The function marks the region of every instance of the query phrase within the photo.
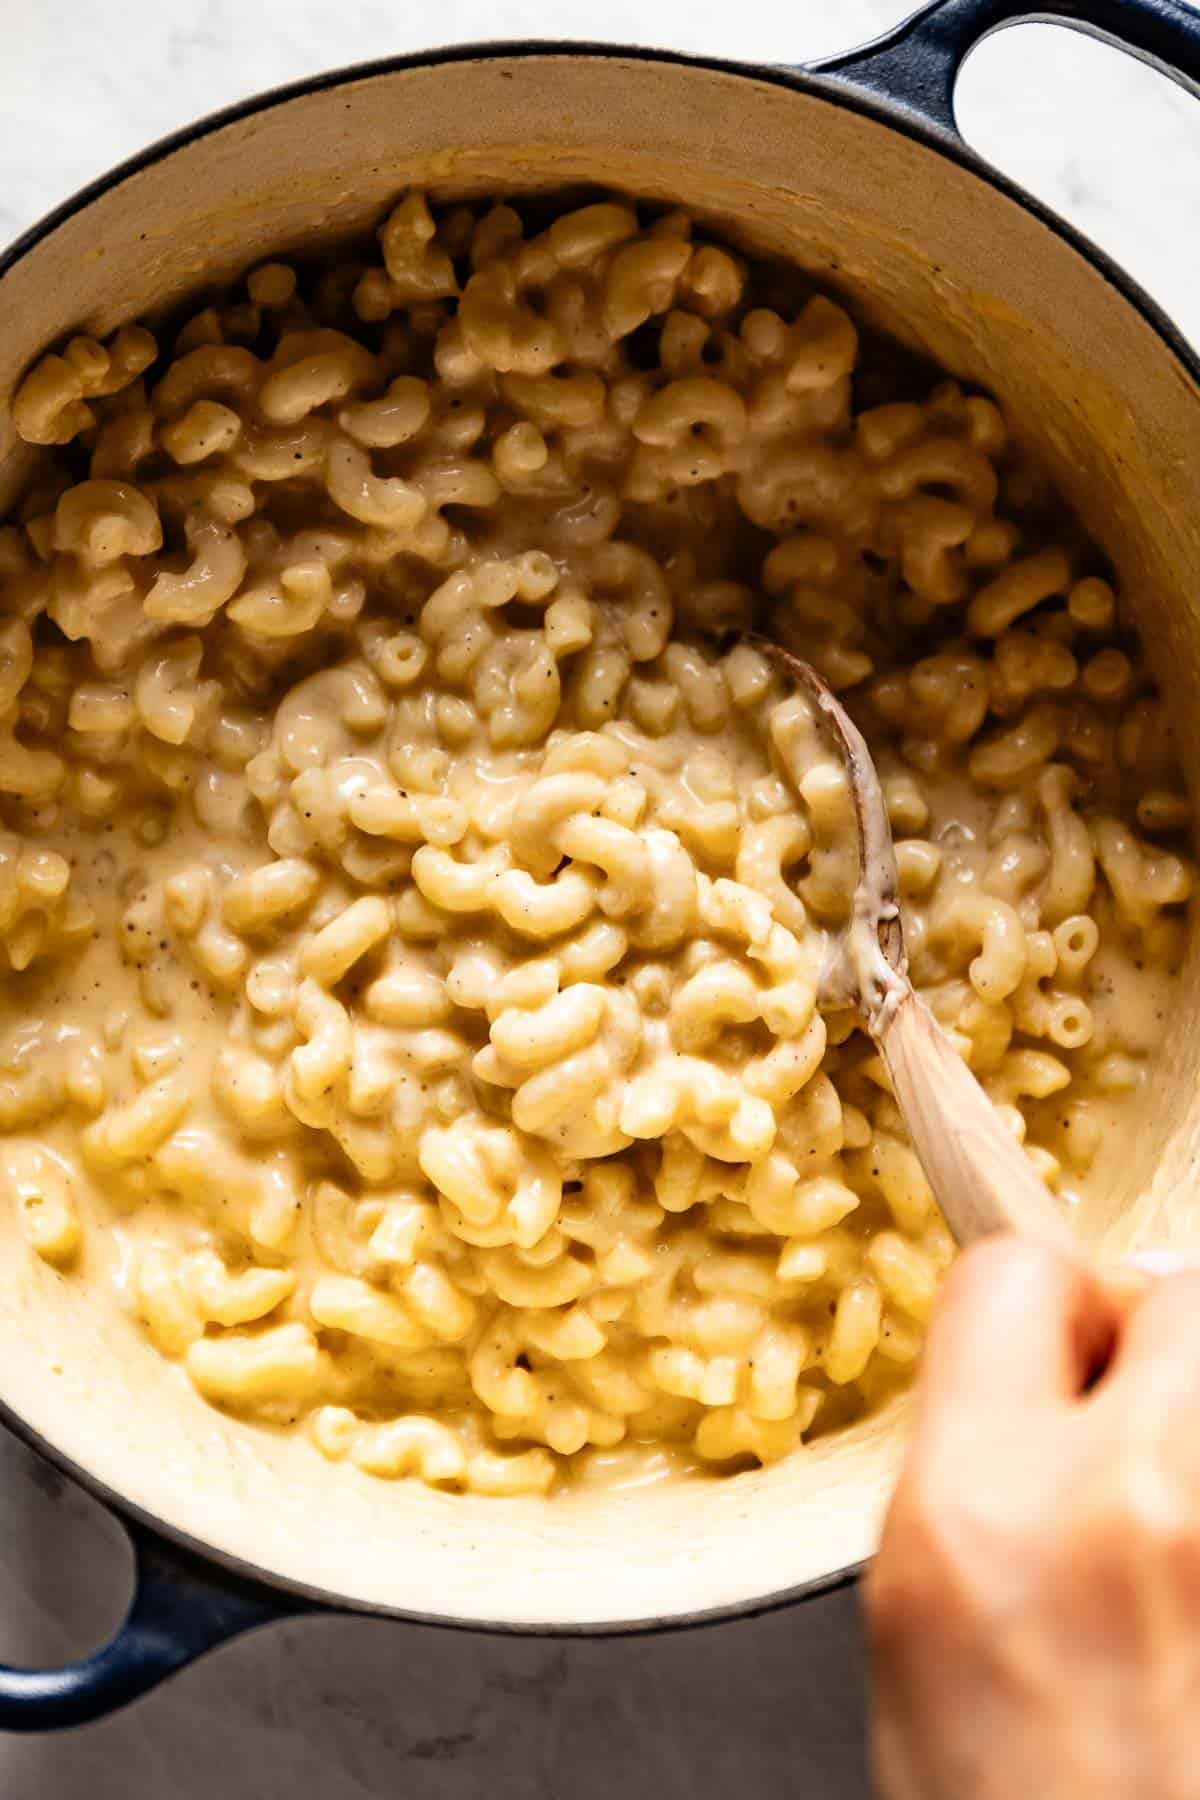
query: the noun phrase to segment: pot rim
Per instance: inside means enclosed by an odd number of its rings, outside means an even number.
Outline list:
[[[531,59],[568,56],[599,60],[629,60],[704,70],[797,91],[866,116],[938,152],[1033,215],[1070,246],[1137,310],[1200,386],[1200,348],[1194,348],[1171,317],[1115,258],[1042,200],[972,149],[960,133],[905,103],[856,82],[842,55],[798,65],[743,62],[654,46],[629,45],[607,40],[501,39],[479,40],[349,64],[267,88],[209,113],[161,137],[82,186],[0,249],[0,280],[61,225],[132,176],[225,127],[315,93],[397,72],[504,58]]]
[[[971,149],[957,132],[853,81],[853,73],[827,72],[822,63],[790,66],[736,61],[661,48],[599,41],[494,38],[350,64],[268,88],[210,113],[160,138],[91,181],[19,234],[0,254],[0,281],[62,225],[131,177],[229,125],[322,91],[404,71],[499,59],[570,57],[598,60],[628,60],[704,70],[790,90],[849,109],[935,150],[1034,216],[1087,261],[1140,314],[1200,388],[1200,357],[1166,313],[1125,269],[1083,233]],[[0,1395],[0,1424],[89,1493],[135,1534],[159,1539],[228,1572],[253,1588],[291,1597],[304,1610],[341,1612],[495,1636],[571,1638],[648,1636],[740,1619],[753,1619],[855,1584],[867,1562],[853,1562],[805,1583],[709,1609],[638,1620],[591,1623],[484,1621],[369,1602],[296,1580],[206,1543],[112,1488],[44,1437]]]
[[[483,1620],[363,1600],[281,1574],[204,1541],[140,1505],[73,1460],[0,1398],[0,1424],[91,1496],[124,1527],[136,1550],[140,1539],[158,1540],[165,1548],[181,1550],[204,1563],[217,1565],[252,1590],[270,1589],[280,1601],[278,1612],[325,1612],[375,1617],[492,1637],[514,1636],[576,1639],[654,1636],[742,1619],[754,1619],[856,1584],[868,1564],[864,1561],[850,1563],[805,1583],[716,1607],[637,1619],[591,1622]]]

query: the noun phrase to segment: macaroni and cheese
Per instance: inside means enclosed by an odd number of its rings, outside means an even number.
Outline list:
[[[908,1379],[951,1247],[873,1049],[850,1012],[818,1004],[820,976],[855,876],[847,775],[772,667],[736,633],[756,620],[818,668],[857,715],[876,753],[893,825],[913,977],[1045,1179],[1070,1207],[1109,1120],[1137,1099],[1161,1030],[1193,875],[1177,843],[1189,820],[1164,715],[1097,556],[1059,511],[992,400],[942,379],[917,380],[796,273],[755,267],[675,213],[610,201],[555,213],[508,203],[431,207],[408,194],[361,258],[313,271],[270,262],[162,339],[138,325],[46,355],[15,394],[14,419],[44,461],[0,543],[0,939],[6,971],[0,1054],[0,1182],[50,1280],[114,1283],[154,1344],[210,1402],[367,1471],[491,1494],[771,1461],[879,1403]]]

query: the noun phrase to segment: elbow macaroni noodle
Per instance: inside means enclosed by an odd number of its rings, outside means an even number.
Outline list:
[[[318,1451],[370,1474],[505,1496],[581,1478],[767,1463],[880,1403],[908,1378],[951,1246],[875,1055],[850,1014],[817,1004],[822,967],[855,878],[846,775],[762,656],[729,638],[767,597],[773,631],[842,689],[874,745],[892,817],[914,978],[1042,1174],[1070,1205],[1104,1130],[1147,1079],[1179,954],[1193,869],[1174,845],[1188,818],[1164,715],[1091,551],[1049,533],[1044,492],[993,401],[940,380],[922,398],[855,404],[887,365],[838,304],[699,236],[687,217],[605,201],[532,225],[510,204],[431,210],[411,194],[383,222],[375,255],[309,279],[272,262],[161,345],[139,326],[44,357],[15,394],[14,420],[46,459],[0,541],[0,943],[8,966],[0,1064],[0,1187],[55,1280],[109,1282],[206,1400],[270,1428],[305,1428]]]

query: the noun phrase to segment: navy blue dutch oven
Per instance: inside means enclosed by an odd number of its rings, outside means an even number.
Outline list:
[[[1122,271],[967,149],[954,126],[953,90],[962,61],[985,34],[1035,13],[1110,40],[1194,89],[1200,82],[1200,16],[1178,0],[937,0],[870,48],[806,69],[750,67],[611,46],[481,45],[343,70],[249,101],[174,136],[97,182],[20,239],[0,260],[0,504],[18,487],[23,467],[6,406],[18,376],[45,345],[77,329],[104,334],[275,252],[369,229],[397,190],[416,184],[444,195],[531,190],[584,181],[685,204],[749,246],[782,254],[851,297],[858,313],[1001,397],[1127,580],[1140,630],[1179,719],[1200,689],[1200,367],[1168,323]],[[367,1480],[218,1415],[187,1396],[170,1366],[119,1341],[60,1280],[21,1275],[14,1249],[0,1302],[0,1420],[113,1510],[135,1543],[138,1587],[116,1638],[88,1658],[59,1670],[0,1669],[0,1728],[29,1731],[76,1725],[122,1706],[224,1639],[296,1613],[339,1608],[488,1632],[616,1633],[692,1625],[792,1604],[851,1578],[871,1552],[903,1433],[902,1407],[771,1469],[730,1480],[537,1503],[458,1497]],[[1200,1032],[1180,1033],[1131,1154],[1114,1169],[1106,1227],[1182,1187],[1200,1132]],[[1183,1006],[1192,1005],[1200,956],[1191,956]]]

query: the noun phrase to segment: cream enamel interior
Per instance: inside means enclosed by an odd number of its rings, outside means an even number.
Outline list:
[[[272,253],[361,231],[401,188],[423,184],[438,196],[591,182],[684,203],[751,247],[784,255],[852,294],[856,306],[954,371],[990,387],[1024,426],[1083,520],[1111,554],[1177,718],[1190,719],[1200,641],[1195,601],[1200,561],[1200,481],[1189,453],[1198,420],[1196,387],[1147,322],[1091,265],[1023,209],[924,146],[826,99],[738,75],[666,62],[567,54],[495,57],[368,76],[281,103],[194,141],[120,183],[67,220],[0,279],[0,396],[46,342],[158,312],[193,288]],[[193,1537],[281,1576],[366,1604],[469,1620],[586,1625],[648,1620],[743,1604],[828,1576],[870,1554],[903,1426],[897,1410],[771,1469],[732,1480],[513,1502],[440,1495],[415,1484],[375,1484],[349,1467],[318,1463],[307,1444],[241,1426],[209,1410],[95,1289],[77,1290],[31,1259],[15,1256],[0,1319],[1,1394],[22,1418],[100,1480]],[[1110,1245],[1190,1235],[1190,1168],[1197,1154],[1196,1051],[1178,1029],[1157,1091],[1093,1224]],[[0,491],[21,466],[0,404]],[[1190,1018],[1197,980],[1194,950],[1181,989],[1180,1020]],[[460,145],[463,119],[474,121],[475,146]]]

